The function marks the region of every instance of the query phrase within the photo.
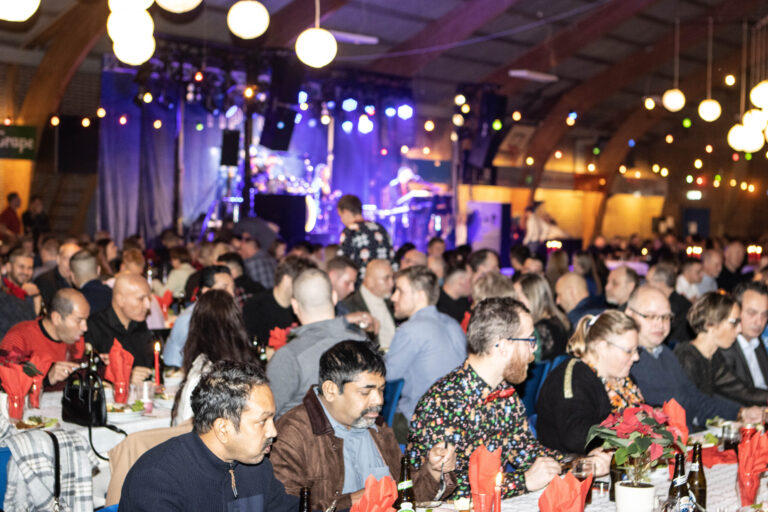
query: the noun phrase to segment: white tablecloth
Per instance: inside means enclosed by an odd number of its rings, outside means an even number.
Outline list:
[[[729,465],[717,465],[705,470],[707,481],[707,510],[711,512],[737,512],[740,506],[736,492],[736,464]],[[529,512],[539,511],[538,502],[543,490],[502,501],[502,512]],[[592,504],[585,506],[585,512],[616,512],[616,505],[608,499],[608,490],[601,494],[598,490],[593,489]],[[652,475],[652,481],[654,485],[657,497],[662,504],[667,497],[670,485],[668,468],[655,471]],[[761,491],[758,497],[758,502],[761,498],[761,494],[766,494],[766,484],[764,479],[761,483]],[[453,506],[445,506],[450,510]]]
[[[62,429],[79,432],[87,442],[88,436],[88,428],[79,425],[61,421],[61,404],[62,392],[44,392],[41,397],[39,409],[25,408],[24,417],[35,416],[42,416],[50,418],[58,418]],[[142,416],[133,421],[114,424],[129,434],[140,431],[170,426],[170,410],[166,409],[155,408],[151,414]],[[92,429],[93,445],[100,454],[107,457],[107,452],[123,440],[124,436],[103,427]],[[100,472],[94,479],[94,506],[103,506],[110,477],[109,462],[100,460],[99,466]]]

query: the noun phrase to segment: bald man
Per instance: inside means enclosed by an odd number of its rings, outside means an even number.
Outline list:
[[[274,396],[276,409],[276,416],[280,416],[301,403],[304,396],[312,385],[317,384],[319,377],[318,361],[323,353],[338,342],[346,340],[366,341],[367,337],[358,326],[358,322],[373,324],[373,319],[369,313],[353,313],[345,317],[335,317],[334,307],[336,302],[336,296],[326,272],[315,268],[302,271],[293,282],[292,307],[302,326],[291,330],[291,341],[276,352],[267,365],[267,373]]]
[[[9,351],[16,349],[23,353],[48,357],[53,363],[47,373],[44,384],[46,390],[61,388],[57,384],[63,382],[72,371],[79,366],[78,360],[83,357],[84,349],[83,335],[87,329],[86,321],[89,314],[89,306],[84,296],[74,289],[61,289],[54,295],[47,315],[39,319],[22,322],[10,329],[0,343],[0,348]]]
[[[88,331],[84,340],[91,344],[98,353],[105,355],[109,353],[115,339],[119,341],[123,348],[134,356],[134,366],[130,383],[139,384],[150,376],[153,363],[153,339],[145,321],[149,311],[151,294],[147,281],[139,275],[127,274],[120,274],[115,281],[111,305],[104,310],[88,318]]]
[[[49,310],[53,299],[56,292],[61,289],[71,287],[71,271],[69,266],[71,257],[82,249],[76,243],[64,243],[59,249],[55,267],[50,270],[39,275],[34,281],[40,291],[44,303]]]
[[[416,249],[411,249],[404,254],[401,260],[400,265],[400,269],[405,269],[410,267],[419,265],[426,266],[428,262],[427,257],[425,254]]]
[[[640,389],[647,403],[652,406],[660,406],[673,397],[686,411],[686,419],[690,427],[700,429],[704,427],[707,419],[717,416],[729,420],[734,420],[740,417],[748,423],[759,422],[763,410],[759,407],[741,408],[738,403],[716,395],[710,396],[705,395],[689,380],[672,351],[662,343],[670,332],[672,313],[669,301],[663,292],[650,285],[645,285],[638,288],[630,297],[626,313],[636,321],[639,327],[639,359],[631,368],[630,375]]]
[[[561,306],[566,313],[573,329],[584,315],[590,314],[595,315],[600,313],[608,307],[600,296],[589,296],[586,280],[580,274],[573,272],[569,272],[560,277],[556,283],[555,290],[557,304]]]
[[[377,341],[381,350],[386,352],[395,333],[396,323],[394,316],[394,308],[390,299],[394,284],[394,273],[389,260],[375,259],[367,264],[363,281],[359,289],[342,302],[343,309],[350,312],[361,311],[370,313],[377,321],[379,325],[378,337]]]

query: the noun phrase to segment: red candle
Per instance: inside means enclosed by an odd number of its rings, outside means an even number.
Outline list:
[[[501,488],[502,480],[503,476],[501,470],[497,475],[495,484],[496,483],[494,491],[494,499],[493,512],[501,512]]]
[[[154,363],[155,379],[155,383],[158,387],[160,384],[160,366],[159,362],[160,348],[160,343],[155,341],[154,348]]]

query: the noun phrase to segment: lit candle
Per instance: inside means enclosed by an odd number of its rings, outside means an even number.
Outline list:
[[[501,490],[502,480],[503,476],[501,470],[497,475],[495,484],[494,495],[494,503],[493,507],[494,512],[501,512]]]
[[[161,346],[158,340],[154,345],[154,363],[155,379],[155,383],[158,387],[160,384],[160,366],[159,362],[160,348]]]

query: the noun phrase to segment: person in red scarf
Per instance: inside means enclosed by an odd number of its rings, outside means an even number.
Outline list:
[[[10,268],[7,274],[2,278],[3,286],[8,293],[20,299],[27,301],[32,304],[36,315],[40,313],[42,303],[38,287],[31,280],[33,275],[34,265],[34,258],[32,254],[26,253],[23,249],[19,248],[12,251],[9,257]]]

